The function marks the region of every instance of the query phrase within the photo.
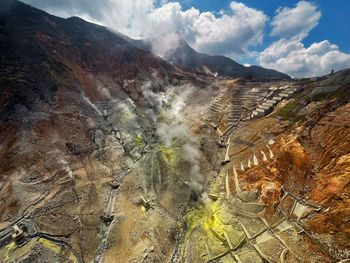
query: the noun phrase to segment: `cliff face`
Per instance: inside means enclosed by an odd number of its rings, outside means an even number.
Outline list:
[[[273,204],[280,200],[282,185],[284,190],[295,194],[311,203],[322,206],[321,212],[304,218],[305,224],[330,247],[337,246],[338,251],[332,251],[333,255],[342,254],[344,248],[348,248],[349,228],[347,222],[349,216],[347,207],[349,200],[349,171],[348,167],[349,157],[349,104],[337,107],[337,102],[321,102],[308,117],[309,121],[305,121],[275,136],[275,144],[270,148],[274,155],[273,159],[263,162],[261,152],[256,155],[260,157],[259,164],[240,174],[241,182],[245,190],[258,189],[262,192],[262,200],[273,212]],[[255,127],[261,127],[266,120],[259,120]]]

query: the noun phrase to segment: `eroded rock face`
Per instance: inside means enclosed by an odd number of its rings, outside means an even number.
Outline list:
[[[344,85],[342,97],[329,99],[330,95],[326,95],[322,98],[305,103],[305,96],[313,91],[305,86],[301,93],[278,104],[271,114],[265,117],[243,123],[227,134],[222,135],[226,141],[225,155],[220,177],[208,196],[223,196],[225,202],[213,198],[204,206],[192,211],[193,215],[203,214],[203,225],[192,227],[192,218],[189,219],[189,241],[184,245],[187,250],[198,249],[206,260],[220,259],[225,262],[227,253],[237,261],[248,252],[230,246],[229,235],[217,234],[216,245],[208,237],[206,242],[204,236],[210,236],[210,232],[220,232],[222,227],[239,222],[241,231],[245,234],[247,242],[242,248],[255,246],[251,256],[257,262],[262,259],[269,262],[278,262],[281,258],[286,262],[300,261],[305,262],[330,262],[347,258],[349,253],[349,247],[347,241],[348,226],[347,222],[348,188],[349,174],[347,164],[349,137],[348,113],[349,107],[349,87]],[[256,204],[250,204],[245,198],[252,190],[258,190],[259,198]],[[231,215],[224,216],[221,220],[214,221],[223,214],[215,207],[224,205],[230,207]],[[259,228],[259,220],[262,220],[264,228],[270,232],[259,231],[249,234],[250,229]],[[224,247],[221,252],[215,252],[220,243],[220,238]],[[192,238],[203,239],[203,243],[194,244]],[[308,112],[307,116],[301,118],[296,112]],[[260,204],[266,206],[263,211],[254,209]],[[192,255],[193,262],[204,262]],[[227,223],[227,218],[231,218],[231,223]],[[301,231],[306,235],[301,239]],[[246,217],[253,222],[246,222]],[[259,255],[253,256],[257,250]]]

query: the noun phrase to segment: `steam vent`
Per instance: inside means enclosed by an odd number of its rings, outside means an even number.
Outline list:
[[[155,39],[134,40],[106,27],[88,22],[78,17],[60,18],[16,0],[0,0],[0,262],[7,263],[229,263],[350,263],[350,69],[339,68],[313,78],[293,76],[258,66],[243,66],[229,58],[198,53],[181,36],[181,29],[159,42],[168,43],[176,39],[177,46],[158,55],[155,50]],[[279,9],[278,14],[316,3],[302,1],[291,9]],[[180,5],[170,2],[153,9],[160,13],[162,8]],[[230,8],[237,11],[244,3],[231,2]],[[215,19],[226,19],[235,15],[230,13]],[[79,1],[74,1],[69,9],[74,9]],[[255,8],[239,16],[248,16]],[[44,2],[27,0],[29,4]],[[59,2],[51,10],[59,10]]]

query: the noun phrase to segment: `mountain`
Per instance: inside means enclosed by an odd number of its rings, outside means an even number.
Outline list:
[[[245,78],[250,79],[254,78],[261,79],[277,79],[292,80],[289,75],[271,69],[267,69],[257,66],[246,67],[225,56],[213,56],[197,52],[185,41],[179,33],[175,33],[177,38],[177,43],[174,48],[169,48],[169,50],[163,54],[163,58],[167,61],[181,67],[187,68],[195,71],[208,73],[215,76],[216,72],[218,76],[236,78]],[[152,51],[152,45],[155,43],[159,43],[164,41],[166,37],[159,39],[156,38],[143,40],[136,40],[123,36],[122,37],[134,45],[142,49]],[[154,50],[156,54],[158,50]]]
[[[149,52],[150,44],[128,39],[124,36],[76,17],[65,19],[54,16],[15,0],[1,0],[0,8],[0,262],[8,263],[49,262],[135,262],[139,263],[226,262],[344,262],[350,254],[347,218],[349,214],[350,120],[350,69],[313,79],[266,81],[216,78],[209,67],[202,66],[206,73],[178,67]]]
[[[170,136],[183,119],[177,106],[185,104],[176,102],[184,98],[190,89],[198,88],[198,94],[210,91],[210,77],[178,68],[147,51],[138,48],[104,27],[89,23],[77,17],[65,19],[54,16],[18,1],[5,0],[0,2],[0,219],[0,262],[40,262],[44,258],[46,262],[71,262],[75,258],[80,262],[102,262],[104,257],[115,259],[115,255],[105,255],[106,241],[115,243],[118,234],[122,223],[135,225],[135,231],[143,231],[143,221],[137,221],[143,213],[138,202],[156,195],[161,201],[160,206],[170,214],[179,217],[186,203],[195,191],[191,169],[193,160],[184,158],[182,145],[193,145],[187,139],[190,133],[186,126],[179,126],[180,139],[174,140]],[[13,227],[16,223],[25,232],[26,238],[18,251],[12,242]],[[150,224],[152,237],[167,240],[168,230],[155,234],[161,218],[156,216]],[[117,242],[120,252],[130,253],[130,241]],[[176,222],[163,220],[171,228],[176,229]],[[126,237],[131,236],[126,227],[119,233]],[[171,237],[164,245],[170,248],[175,241]],[[156,245],[155,250],[160,251],[165,247]],[[115,203],[123,200],[116,211]],[[118,258],[117,263],[130,261]],[[13,250],[6,249],[11,243]]]
[[[205,54],[199,53],[189,46],[187,42],[181,37],[179,39],[179,43],[175,49],[166,54],[165,59],[179,66],[189,68],[195,70],[201,71],[205,71],[204,66],[209,69],[213,73],[218,73],[219,76],[223,76],[235,78],[239,77],[246,78],[281,78],[279,79],[291,80],[290,76],[271,69],[267,69],[257,66],[245,67],[231,59],[224,56],[212,56]]]
[[[192,77],[184,71],[175,67],[149,52],[138,48],[104,27],[87,22],[77,17],[65,19],[53,16],[18,1],[6,0],[1,3],[0,38],[1,61],[0,65],[1,77],[0,82],[3,99],[6,103],[1,109],[1,117],[10,116],[17,113],[15,107],[22,107],[25,112],[30,109],[38,109],[42,105],[50,104],[53,96],[60,90],[84,94],[91,101],[104,101],[110,96],[120,96],[121,91],[138,98],[137,86],[146,81],[151,81],[158,88],[166,84],[176,83],[182,79],[189,78],[196,82],[200,81],[200,76]]]

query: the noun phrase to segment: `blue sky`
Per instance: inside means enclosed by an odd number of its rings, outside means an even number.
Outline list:
[[[253,64],[278,70],[296,77],[306,77],[317,76],[329,73],[332,69],[339,70],[350,67],[350,0],[316,0],[312,1],[302,0],[223,0],[219,1],[209,0],[97,0],[23,0],[23,1],[48,12],[62,17],[79,16],[91,22],[101,24],[135,39],[160,37],[158,43],[154,43],[153,53],[161,56],[175,48],[179,42],[174,32],[180,32],[184,39],[195,49],[200,52],[212,55],[224,55],[248,66]]]
[[[304,41],[305,45],[310,45],[314,42],[319,42],[325,39],[340,46],[341,50],[347,53],[350,52],[350,0],[319,0],[317,1],[310,1],[315,3],[322,12],[322,16],[319,25],[311,31],[309,36]],[[269,16],[270,18],[274,16],[277,9],[282,6],[293,7],[300,1],[292,0],[242,0],[241,2],[250,7],[263,10],[265,14]],[[226,0],[215,1],[211,0],[187,0],[183,1],[179,1],[185,9],[194,6],[203,12],[208,11],[218,12],[223,9],[229,9],[229,5],[232,1]],[[267,37],[266,44],[271,43],[272,39]],[[268,26],[267,31],[270,30]]]
[[[313,42],[320,42],[326,39],[335,44],[338,45],[341,51],[346,53],[350,53],[350,0],[319,0],[317,1],[309,1],[315,3],[320,11],[322,12],[322,16],[317,27],[310,31],[309,35],[302,41],[306,46],[310,46]],[[242,0],[241,2],[248,6],[256,9],[263,10],[265,14],[271,18],[275,15],[276,11],[280,6],[293,8],[299,1],[293,0]],[[185,9],[189,8],[193,6],[197,8],[202,12],[210,11],[213,12],[218,12],[223,9],[225,10],[229,10],[231,1],[227,0],[214,1],[212,0],[185,0],[183,1],[179,1]],[[270,37],[267,33],[271,30],[271,26],[267,25],[263,44],[258,46],[256,50],[261,51],[278,38],[275,37]],[[254,64],[257,62],[253,59],[242,58],[237,60],[241,63],[249,63]]]

